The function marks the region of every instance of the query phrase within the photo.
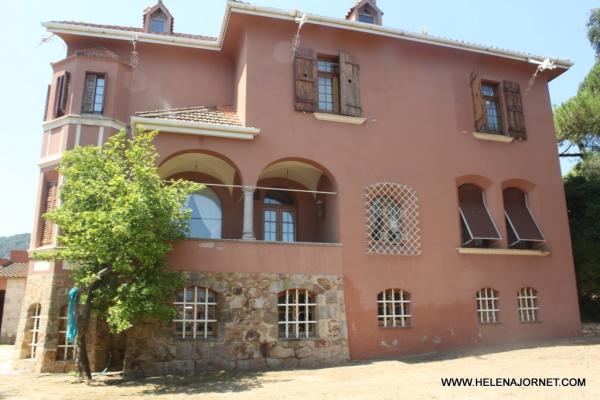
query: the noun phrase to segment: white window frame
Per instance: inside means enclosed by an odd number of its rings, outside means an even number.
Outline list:
[[[36,303],[29,307],[34,307],[30,316],[31,322],[31,328],[29,331],[31,335],[29,345],[29,356],[28,358],[32,360],[35,359],[39,342],[38,344],[40,330],[41,312],[41,303]]]
[[[183,310],[182,317],[180,320],[177,316],[173,319],[174,327],[173,325],[174,333],[178,334],[176,328],[177,324],[181,324],[182,329],[181,336],[182,339],[190,338],[189,334],[186,335],[186,324],[192,324],[192,334],[191,338],[195,339],[199,338],[197,328],[198,324],[204,324],[204,329],[201,338],[206,339],[216,337],[217,321],[217,319],[208,319],[208,307],[215,307],[215,316],[216,318],[217,297],[217,293],[209,288],[194,286],[192,288],[183,288],[183,302],[178,302],[176,301],[173,303],[175,307],[182,306]],[[185,310],[190,308],[192,308],[192,318],[187,320]],[[193,300],[190,302],[187,301],[187,294],[191,289],[193,292]],[[208,325],[214,323],[215,327],[212,334],[208,335]],[[204,301],[199,301],[198,293],[203,290],[205,294]],[[203,318],[198,318],[198,311],[203,310]],[[211,294],[215,300],[214,302],[209,302],[209,294]]]
[[[498,291],[489,287],[485,287],[478,290],[476,297],[478,320],[480,324],[492,324],[499,323],[499,300]]]
[[[63,356],[59,358],[59,351],[57,351],[57,361],[70,361],[75,359],[76,355],[77,348],[75,343],[69,344],[67,340],[67,336],[68,316],[68,307],[61,307],[61,313],[59,317],[59,329],[58,333],[59,335],[57,348],[58,350],[63,349]],[[65,330],[60,330],[61,322],[64,321]],[[66,314],[62,314],[63,308],[67,311]],[[71,351],[72,357],[68,357],[70,349]],[[60,339],[64,338],[64,342]],[[65,344],[59,344],[63,342]]]
[[[523,287],[517,292],[518,310],[521,323],[539,322],[538,303],[538,294],[537,290],[531,287]]]
[[[279,327],[279,337],[283,339],[295,339],[312,338],[316,337],[316,325],[318,321],[317,310],[316,295],[307,289],[297,288],[284,290],[278,294],[278,317],[283,308],[286,316],[284,321],[278,321]],[[300,309],[304,307],[305,320],[300,320]],[[300,325],[304,325],[305,331],[303,335],[299,331]],[[285,299],[283,303],[279,300],[282,293],[285,293]],[[300,303],[300,293],[304,293],[304,302]],[[309,318],[311,309],[312,307],[314,319],[312,320]],[[292,320],[289,319],[290,307],[294,317]],[[295,327],[292,332],[290,332],[290,327]],[[312,324],[314,329],[310,329]]]
[[[378,323],[380,327],[401,328],[411,327],[412,317],[410,312],[411,302],[411,297],[410,293],[401,289],[389,288],[391,289],[386,289],[378,294],[377,304],[378,304]],[[388,309],[387,305],[391,305],[391,314],[387,313]],[[400,313],[396,314],[396,306],[399,306]],[[379,306],[382,305],[382,312],[379,311]],[[399,293],[399,299],[396,299],[396,294]]]

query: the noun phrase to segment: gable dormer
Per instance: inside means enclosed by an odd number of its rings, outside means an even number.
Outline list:
[[[172,15],[162,1],[163,0],[159,0],[158,3],[151,7],[148,7],[144,12],[143,17],[144,31],[149,33],[168,34],[173,34],[173,28],[174,20]]]
[[[376,4],[376,0],[359,0],[348,12],[345,19],[352,21],[382,25],[382,20],[383,12],[378,8]]]

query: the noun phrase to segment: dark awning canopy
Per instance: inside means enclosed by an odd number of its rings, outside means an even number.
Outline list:
[[[539,242],[545,240],[527,205],[527,200],[524,192],[516,188],[506,188],[503,192],[504,205],[507,222],[507,227],[509,235],[509,246],[510,246],[522,241],[532,241]]]
[[[485,205],[482,190],[477,186],[473,184],[464,184],[458,188],[459,198],[459,206],[461,217],[466,228],[468,236],[471,240],[465,240],[465,243],[472,240],[499,240],[501,237]]]

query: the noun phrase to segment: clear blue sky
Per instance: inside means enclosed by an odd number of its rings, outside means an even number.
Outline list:
[[[11,2],[4,10],[5,17],[0,25],[0,48],[3,54],[0,77],[0,114],[3,124],[0,139],[0,236],[29,232],[32,226],[42,131],[41,126],[47,85],[51,77],[50,62],[63,58],[66,49],[60,38],[41,45],[40,40],[47,35],[39,23],[51,20],[68,20],[136,26],[141,24],[143,7],[153,4],[153,0],[104,0],[100,2],[87,0],[23,0]],[[568,1],[562,0],[504,0],[495,2],[475,0],[379,0],[378,5],[384,12],[384,25],[418,32],[425,28],[430,34],[543,55],[570,59],[576,63],[573,68],[551,83],[552,102],[557,105],[575,94],[578,85],[593,64],[594,56],[586,38],[585,22],[590,9],[598,6],[597,1],[587,0]],[[226,0],[164,0],[175,18],[175,31],[187,33],[217,35],[221,24]],[[322,15],[342,18],[355,0],[253,0],[255,4],[287,9],[294,9]],[[570,167],[563,163],[563,172]]]

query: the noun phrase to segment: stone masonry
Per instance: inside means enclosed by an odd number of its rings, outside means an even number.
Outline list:
[[[1,324],[2,328],[0,336],[0,344],[13,344],[15,341],[18,323],[21,310],[22,302],[25,290],[26,282],[26,278],[8,278],[6,286],[6,294],[4,306],[4,311]]]
[[[16,348],[13,366],[15,370],[35,372],[66,372],[75,369],[73,360],[64,361],[59,359],[57,353],[59,338],[60,309],[67,304],[67,294],[72,285],[70,274],[35,273],[28,275],[27,283],[20,313],[15,344]],[[106,362],[108,350],[106,346],[106,332],[102,329],[98,329],[101,325],[96,318],[92,318],[87,338],[90,363],[93,370],[98,370],[103,368]],[[37,303],[41,305],[41,314],[37,349],[35,359],[29,359],[29,345],[31,341],[31,306]]]
[[[216,337],[205,339],[184,339],[174,336],[172,323],[139,322],[127,333],[124,371],[130,375],[147,376],[221,369],[247,370],[251,369],[308,367],[346,361],[349,356],[342,278],[337,276],[292,274],[254,273],[194,273],[185,273],[188,286],[207,287],[217,293],[216,317],[218,321]],[[278,292],[295,288],[308,289],[316,295],[317,311],[317,329],[315,338],[286,340],[278,338]]]

